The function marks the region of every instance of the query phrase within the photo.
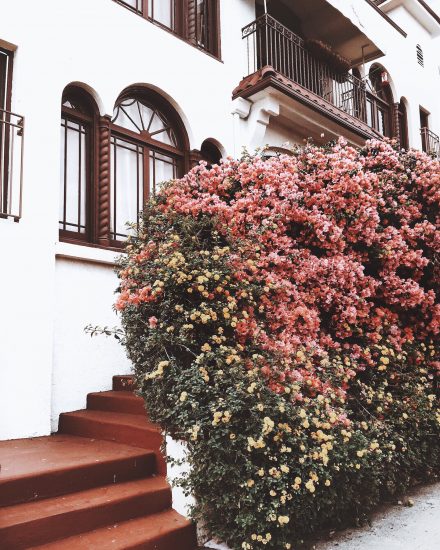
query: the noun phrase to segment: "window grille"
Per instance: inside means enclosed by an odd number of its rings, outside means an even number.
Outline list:
[[[16,222],[20,219],[22,212],[22,173],[24,132],[24,117],[11,112],[11,99],[12,67],[13,53],[0,48],[0,218],[13,218]]]
[[[418,64],[423,67],[424,67],[424,56],[423,51],[420,45],[419,44],[416,46],[417,60]]]

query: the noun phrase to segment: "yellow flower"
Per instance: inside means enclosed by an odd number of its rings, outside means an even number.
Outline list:
[[[278,523],[282,526],[290,522],[288,521],[290,520],[288,516],[280,516],[282,515],[278,516]]]
[[[314,483],[312,479],[310,479],[310,480],[306,482],[305,487],[312,493],[316,492],[315,491],[315,487]]]
[[[186,391],[183,391],[180,395],[179,400],[182,402],[184,402],[187,398],[188,395]]]
[[[327,479],[325,482],[325,486],[327,486],[327,487],[331,485],[331,481]]]
[[[208,343],[205,343],[201,348],[202,351],[205,352],[210,352],[212,348],[211,347]]]
[[[250,487],[254,486],[255,482],[254,480],[250,479],[248,480],[247,481],[247,486]]]

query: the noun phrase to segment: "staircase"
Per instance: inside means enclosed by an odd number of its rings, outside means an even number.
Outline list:
[[[89,394],[87,398],[87,410],[60,414],[59,432],[52,436],[0,442],[0,550],[18,550],[31,548],[61,550],[120,550],[124,549],[161,550],[196,550],[195,527],[171,508],[171,490],[165,478],[166,464],[160,451],[161,435],[156,426],[149,421],[141,399],[132,394],[132,377],[113,377],[113,391]]]

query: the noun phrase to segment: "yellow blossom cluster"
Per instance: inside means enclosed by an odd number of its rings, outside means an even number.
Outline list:
[[[145,380],[154,379],[159,377],[163,375],[164,371],[164,367],[165,368],[170,365],[169,361],[163,361],[159,362],[156,369],[150,373],[145,374]]]

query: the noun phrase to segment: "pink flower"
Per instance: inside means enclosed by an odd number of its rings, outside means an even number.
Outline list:
[[[153,316],[149,318],[148,322],[151,329],[155,329],[156,328],[158,323],[158,319],[154,316]]]

